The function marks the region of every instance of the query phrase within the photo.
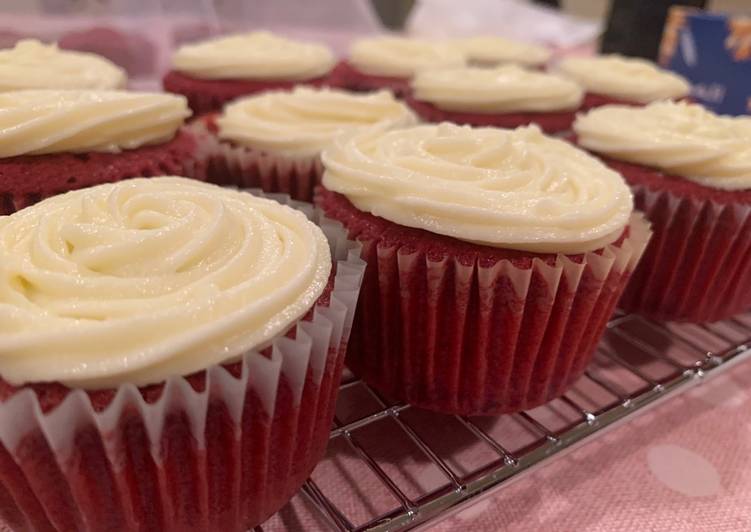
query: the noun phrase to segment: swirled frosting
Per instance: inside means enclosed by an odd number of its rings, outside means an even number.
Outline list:
[[[298,87],[293,92],[270,92],[241,99],[226,106],[222,116],[217,120],[220,138],[242,145],[292,157],[314,157],[339,134],[377,125],[388,128],[411,125],[416,122],[416,118],[406,105],[395,99],[389,91],[366,94],[358,94],[335,90]]]
[[[633,208],[632,196],[621,176],[584,152],[564,141],[545,136],[536,126],[515,129],[475,128],[444,123],[383,132],[371,130],[351,137],[340,137],[322,154],[325,170],[323,181],[326,188],[345,195],[357,208],[399,224],[485,245],[539,252],[577,253],[597,249],[615,240],[623,232]]]
[[[359,70],[369,75],[396,77],[410,77],[417,71],[428,68],[447,67],[455,67],[464,65],[466,60],[464,54],[455,47],[447,43],[419,39],[389,36],[362,39],[355,42],[350,49],[349,61]]]
[[[427,70],[417,73],[412,81],[413,93],[416,99],[429,102],[444,110],[451,111],[489,113],[530,111],[535,112],[573,110],[579,108],[584,92],[577,83],[556,75],[526,70],[515,65],[506,65],[493,68],[465,67],[460,68]]]
[[[700,105],[665,101],[654,103],[642,108],[635,108],[627,106],[605,106],[578,117],[574,125],[579,144],[590,150],[616,159],[640,164],[660,169],[670,174],[680,176],[710,187],[732,190],[751,189],[751,117],[718,116]]]
[[[263,31],[259,31],[223,37],[180,47],[173,57],[173,68],[194,77],[206,79],[253,79],[276,80],[306,80],[319,77],[329,72],[335,64],[335,58],[330,50],[322,45],[288,39]]]
[[[47,45],[32,39],[18,41],[14,48],[0,50],[0,92],[27,89],[115,89],[124,88],[127,80],[125,71],[107,59],[94,54],[60,49],[54,44]]]
[[[236,358],[249,349],[265,345],[311,309],[327,283],[331,266],[329,247],[322,231],[297,210],[241,192],[182,178],[162,177],[112,183],[56,196],[0,220],[0,375],[11,383],[58,381],[94,390],[126,383],[143,385],[160,382],[173,375],[186,375]]]
[[[666,99],[678,99],[687,96],[690,91],[690,85],[683,77],[659,68],[654,63],[638,58],[628,58],[616,55],[608,55],[591,58],[565,58],[557,67],[558,72],[576,81],[589,92],[627,101],[646,103]]]
[[[169,94],[119,91],[53,90],[27,90],[0,93],[0,157],[70,152],[118,152],[125,149],[133,149],[145,145],[162,143],[172,138],[190,112],[185,97]]]
[[[465,54],[470,63],[474,63],[482,65],[497,65],[510,63],[528,66],[537,66],[544,65],[551,58],[551,52],[543,46],[517,41],[495,36],[478,36],[467,38],[453,40],[454,45]]]

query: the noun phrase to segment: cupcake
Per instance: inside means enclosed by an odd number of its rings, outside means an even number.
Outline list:
[[[123,69],[106,59],[95,54],[59,49],[56,44],[46,45],[34,39],[26,39],[18,42],[13,48],[0,50],[0,92],[28,89],[117,89],[125,87],[127,79]]]
[[[608,104],[618,104],[640,106],[653,102],[667,99],[678,100],[688,97],[690,90],[690,85],[686,79],[679,75],[660,68],[650,61],[639,58],[628,58],[613,54],[594,57],[573,57],[562,60],[556,67],[557,72],[575,81],[585,88],[586,94],[581,109],[586,110]]]
[[[339,63],[331,77],[331,85],[364,92],[382,89],[389,89],[399,96],[407,92],[410,78],[418,71],[426,68],[455,67],[463,66],[466,61],[464,54],[450,43],[402,37],[388,36],[362,39],[355,42],[350,49],[349,58]]]
[[[514,130],[479,128],[444,123],[383,132],[370,130],[351,137],[340,137],[323,155],[324,185],[316,199],[328,217],[339,221],[363,247],[363,259],[368,263],[348,354],[348,367],[385,396],[424,408],[452,414],[485,415],[518,411],[538,406],[561,394],[582,374],[592,355],[614,307],[648,239],[649,228],[639,215],[633,215],[631,192],[618,174],[563,140],[546,137],[535,125]]]
[[[498,66],[508,64],[514,64],[530,68],[543,68],[552,55],[550,50],[546,47],[530,43],[517,41],[495,36],[477,36],[473,37],[456,39],[452,42],[465,56],[470,65],[486,67]]]
[[[579,145],[597,154],[610,166],[622,174],[634,192],[636,207],[644,211],[652,224],[655,235],[619,304],[626,310],[640,313],[655,319],[706,322],[724,319],[751,307],[751,155],[751,118],[719,116],[698,105],[685,103],[657,102],[642,108],[623,106],[607,106],[593,110],[577,119],[574,126]]]
[[[331,51],[323,45],[291,40],[266,32],[260,31],[222,37],[180,47],[173,56],[172,69],[163,79],[164,90],[186,96],[193,111],[197,114],[220,110],[225,103],[242,96],[273,90],[289,90],[299,85],[322,86],[336,62]]]
[[[266,192],[283,192],[299,200],[310,201],[322,175],[321,152],[337,135],[375,126],[389,128],[408,126],[416,123],[416,118],[406,105],[395,99],[387,90],[369,94],[356,94],[338,90],[301,88],[289,92],[270,92],[260,95],[247,97],[227,105],[221,115],[196,122],[194,127],[215,132],[219,144],[209,162],[208,179],[217,184],[245,187],[257,187]]]
[[[331,226],[329,237],[298,210],[245,193],[181,178],[162,177],[102,185],[61,195],[0,219],[0,415],[0,483],[4,524],[15,530],[250,530],[276,511],[297,490],[322,455],[327,443],[346,341],[362,269],[342,230]],[[333,266],[330,247],[341,251]]]
[[[181,129],[184,119],[190,114],[184,97],[165,94],[117,91],[57,90],[26,90],[0,93],[0,215],[11,213],[47,197],[71,190],[132,177],[161,175],[167,172],[202,178],[204,174],[202,148],[196,134]]]
[[[407,97],[408,103],[423,120],[431,122],[449,121],[459,124],[511,128],[536,123],[544,132],[553,133],[569,130],[583,97],[583,91],[577,83],[557,75],[527,70],[513,64],[494,68],[467,67],[427,70],[417,73],[411,83],[411,92]]]

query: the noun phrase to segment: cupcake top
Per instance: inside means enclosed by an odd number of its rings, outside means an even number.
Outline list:
[[[556,68],[560,73],[573,79],[583,86],[589,92],[631,102],[646,103],[664,99],[678,99],[687,96],[690,91],[690,85],[683,77],[668,71],[661,69],[651,62],[640,58],[629,58],[616,55],[607,55],[590,58],[570,58],[562,60]]]
[[[406,105],[399,101],[388,91],[365,94],[359,94],[336,90],[299,87],[290,92],[275,91],[243,98],[227,105],[217,121],[219,128],[219,137],[237,144],[291,157],[315,157],[338,135],[377,125],[389,128],[410,125],[416,123],[416,118]]]
[[[0,93],[0,157],[57,153],[114,152],[167,141],[172,138],[190,114],[185,97],[170,94],[120,91],[56,90],[26,90]]]
[[[697,104],[678,103],[666,101],[654,103],[642,108],[612,105],[595,109],[584,115],[578,117],[573,127],[578,137],[578,143],[589,150],[620,160],[658,168],[672,175],[683,177],[709,187],[730,190],[751,189],[751,117],[733,117],[717,115]]]
[[[487,66],[512,63],[527,66],[541,66],[548,62],[551,56],[550,50],[543,46],[517,41],[495,36],[478,36],[467,38],[453,40],[454,45],[463,52],[470,63]]]
[[[242,192],[182,178],[161,177],[129,180],[58,195],[9,216],[0,217],[0,375],[13,384],[56,381],[93,390],[126,383],[141,385],[157,383],[171,376],[190,374],[216,364],[231,361],[253,348],[263,347],[312,308],[327,284],[331,266],[329,246],[322,231],[297,210]]]
[[[105,58],[89,53],[59,49],[56,44],[47,45],[32,39],[18,41],[14,48],[0,50],[0,92],[24,89],[115,89],[124,88],[127,80],[125,71]]]
[[[488,113],[501,113],[530,111],[535,112],[573,110],[578,108],[583,98],[583,91],[577,83],[557,75],[526,70],[515,65],[507,65],[493,68],[467,67],[428,70],[417,73],[412,81],[413,94],[416,99],[429,102],[444,110],[450,111]]]
[[[324,45],[292,40],[264,31],[247,33],[227,36],[182,46],[175,53],[172,60],[174,69],[196,78],[209,79],[249,79],[272,80],[308,80],[322,76],[330,71],[336,62],[331,51]]]
[[[465,58],[464,53],[447,43],[412,38],[388,36],[362,39],[355,42],[350,50],[349,62],[359,70],[370,75],[394,77],[410,77],[416,72],[425,68],[448,67],[457,67],[465,64]]]
[[[633,208],[632,196],[622,177],[594,158],[564,141],[545,136],[536,126],[515,129],[477,128],[444,123],[383,132],[372,130],[350,137],[340,137],[322,154],[325,170],[323,181],[326,188],[344,195],[359,209],[400,224],[488,246],[548,253],[579,253],[601,248],[617,239],[627,224]]]

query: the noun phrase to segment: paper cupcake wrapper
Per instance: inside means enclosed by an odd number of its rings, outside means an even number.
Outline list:
[[[490,266],[460,256],[428,254],[419,241],[399,245],[387,244],[360,236],[364,259],[368,264],[347,358],[348,367],[366,382],[390,398],[440,412],[467,415],[488,415],[524,410],[544,403],[560,395],[583,373],[621,293],[650,238],[649,226],[640,214],[632,216],[629,235],[620,246],[611,245],[600,251],[577,256],[558,255],[553,266],[535,257],[530,266],[520,267],[505,259]]]
[[[215,184],[237,186],[243,188],[258,188],[268,193],[282,193],[300,201],[312,201],[315,187],[320,184],[324,169],[319,156],[299,158],[291,158],[250,148],[237,146],[224,142],[219,142],[215,153],[209,161],[208,179]]]
[[[643,211],[652,224],[654,235],[619,304],[625,310],[642,314],[654,319],[699,322],[710,322],[727,318],[751,307],[751,205],[735,204],[721,204],[702,198],[683,199],[668,191],[653,191],[642,185],[631,185],[636,208]]]
[[[344,230],[307,205],[307,213],[320,223],[329,240],[337,269],[328,292],[288,333],[277,338],[267,348],[246,353],[238,363],[211,367],[199,375],[171,378],[161,385],[139,389],[130,384],[105,392],[70,391],[57,406],[45,413],[43,401],[28,387],[0,404],[0,516],[13,530],[211,530],[244,531],[256,526],[280,508],[302,484],[326,449],[346,348],[365,265],[360,258],[360,246],[347,240]]]

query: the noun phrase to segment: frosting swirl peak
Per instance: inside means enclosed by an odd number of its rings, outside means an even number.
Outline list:
[[[231,361],[253,348],[265,345],[307,312],[325,289],[331,268],[330,252],[325,234],[297,210],[249,194],[183,178],[163,177],[122,181],[58,195],[0,220],[0,375],[13,384],[56,381],[93,390],[128,383],[144,385],[160,382],[171,376],[187,375],[215,364]]]
[[[536,112],[573,110],[578,108],[583,98],[583,90],[574,82],[565,78],[551,74],[526,70],[513,64],[492,68],[469,67],[426,70],[416,74],[411,83],[416,99],[429,102],[444,110],[451,111],[487,113],[512,112]]]
[[[573,57],[562,60],[557,67],[558,72],[574,80],[584,87],[588,92],[595,93],[630,102],[645,103],[666,99],[681,99],[690,93],[690,85],[684,78],[676,74],[660,68],[652,62],[638,58],[628,58],[613,54],[595,57]]]
[[[402,77],[410,77],[418,71],[426,68],[453,67],[464,66],[466,59],[462,52],[448,43],[410,38],[388,36],[362,39],[355,42],[351,48],[349,60],[357,69],[367,74],[379,76]]]
[[[699,105],[666,101],[654,103],[642,108],[635,108],[627,106],[605,106],[578,117],[574,125],[579,144],[590,150],[616,159],[658,168],[670,174],[686,178],[710,187],[729,190],[751,189],[751,117],[733,117],[717,115]]]
[[[27,89],[119,89],[125,87],[127,77],[124,70],[108,60],[95,54],[68,50],[61,50],[54,44],[47,45],[33,39],[18,41],[14,48],[0,50],[0,92]]]
[[[488,35],[457,39],[453,41],[455,46],[465,54],[470,62],[486,66],[490,65],[515,64],[530,66],[537,66],[544,65],[550,58],[552,54],[546,47],[534,44],[512,40],[501,37]]]
[[[253,32],[222,37],[180,47],[173,57],[173,67],[177,70],[198,78],[209,79],[252,79],[275,80],[307,80],[319,77],[329,72],[335,64],[335,58],[330,50],[324,45],[292,40],[264,31]]]
[[[170,94],[117,91],[51,90],[27,90],[0,93],[0,157],[70,152],[116,152],[151,144],[158,144],[171,139],[190,114],[185,97]]]
[[[351,137],[340,137],[323,155],[325,170],[323,181],[326,188],[344,195],[359,209],[399,224],[485,245],[538,252],[577,253],[598,249],[618,239],[627,223],[633,207],[632,196],[621,176],[584,152],[564,141],[545,136],[534,126],[513,130],[478,128],[443,123],[389,131],[370,130]]]
[[[406,105],[399,101],[388,91],[364,94],[359,94],[336,90],[299,87],[290,92],[269,92],[240,99],[226,106],[222,116],[217,120],[220,137],[242,145],[294,157],[315,157],[339,134],[379,125],[389,128],[411,125],[416,122],[416,118]]]

